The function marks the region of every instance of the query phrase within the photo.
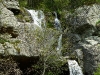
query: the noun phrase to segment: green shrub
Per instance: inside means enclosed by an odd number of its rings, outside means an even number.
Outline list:
[[[94,75],[100,75],[100,64],[99,66],[96,71],[95,73],[94,71]]]
[[[18,0],[20,5],[20,7],[26,7],[27,3],[27,0]]]
[[[96,25],[100,23],[100,20],[96,22]]]
[[[0,43],[3,44],[6,42],[10,42],[10,41],[1,37],[0,38]]]

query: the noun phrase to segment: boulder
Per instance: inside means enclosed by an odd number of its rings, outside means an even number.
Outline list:
[[[18,0],[3,0],[2,2],[6,8],[19,9],[21,8],[19,8],[19,4]]]
[[[18,0],[2,0],[2,4],[8,9],[12,11],[15,15],[18,15],[20,13],[20,9]]]
[[[34,46],[38,44],[36,40],[34,40],[38,37],[34,37],[34,33],[36,30],[37,34],[39,32],[41,35],[42,33],[42,29],[40,28],[36,25],[32,23],[23,22],[22,24],[22,22],[18,22],[18,21],[13,12],[5,7],[1,2],[0,5],[0,11],[1,9],[0,16],[0,54],[4,56],[10,55],[15,56],[24,56],[29,57],[34,56],[38,56],[39,52],[37,51],[40,49],[36,49],[36,46]]]
[[[32,57],[38,56],[42,53],[40,52],[44,50],[43,47],[46,47],[43,45],[48,45],[48,48],[51,47],[51,44],[54,44],[56,40],[56,37],[58,37],[58,33],[59,34],[57,30],[50,29],[45,30],[46,29],[41,27],[40,27],[37,25],[33,23],[22,21],[24,22],[19,22],[16,17],[12,11],[8,9],[1,3],[0,6],[1,13],[0,16],[0,45],[1,43],[0,48],[1,46],[0,54],[4,56],[12,55],[13,56],[17,56],[21,57],[19,56]],[[44,30],[46,31],[45,33],[47,34],[44,34]],[[45,35],[46,38],[42,37]],[[47,41],[45,40],[49,40],[49,42]],[[50,38],[52,39],[49,39]]]
[[[100,56],[100,49],[99,51],[100,47],[100,39],[99,41],[100,37],[96,36],[92,36],[85,38],[84,42],[80,42],[80,47],[75,51],[78,52],[77,54],[78,58],[78,59],[82,61],[80,64],[84,63],[83,64],[84,73],[87,75],[93,75],[93,73],[97,70],[95,69],[99,66],[97,65],[100,64],[100,58],[99,60]],[[82,53],[79,52],[82,51]],[[82,50],[79,50],[80,49]]]
[[[19,24],[17,21],[16,17],[15,17],[13,12],[9,10],[1,3],[0,4],[0,8],[1,12],[0,17],[0,24],[1,22],[0,26],[6,26],[4,27],[8,26],[11,26],[16,28]]]
[[[85,6],[77,8],[73,14],[69,14],[69,16],[67,16],[67,23],[74,26],[81,26],[85,24],[87,24],[95,26],[98,21],[100,20],[100,5],[96,4],[94,4],[90,6],[83,5]]]
[[[75,13],[69,13],[67,16],[67,24],[71,26],[72,28],[73,29],[71,33],[73,33],[73,35],[76,35],[80,36],[80,41],[78,42],[73,43],[74,48],[73,50],[79,61],[79,64],[83,67],[84,71],[85,74],[88,75],[93,75],[93,73],[97,70],[95,69],[99,66],[97,65],[100,64],[100,58],[99,60],[100,56],[100,5],[96,4],[94,4],[89,6],[85,5],[83,6],[78,8],[73,12]]]
[[[94,75],[93,72],[97,70],[95,69],[99,66],[97,65],[100,64],[100,49],[99,51],[100,47],[100,44],[92,45],[86,45],[88,44],[84,45],[83,54],[84,55],[83,58],[84,65],[83,63],[85,74],[90,75]]]

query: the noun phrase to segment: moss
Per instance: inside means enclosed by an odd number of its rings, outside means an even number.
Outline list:
[[[100,75],[100,63],[97,69],[95,73],[94,71],[94,75]]]
[[[18,0],[20,5],[20,7],[26,7],[27,5],[27,0]]]
[[[20,8],[20,12],[21,10],[20,14],[14,16],[16,16],[18,20],[18,21],[25,22],[31,22],[32,21],[28,13],[24,8]]]
[[[1,37],[0,38],[0,43],[3,44],[6,42],[10,42],[10,41]]]
[[[96,22],[96,25],[100,24],[100,20]]]

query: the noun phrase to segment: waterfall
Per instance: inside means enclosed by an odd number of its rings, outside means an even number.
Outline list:
[[[69,69],[70,71],[70,75],[83,75],[82,70],[81,68],[75,60],[68,60]]]
[[[41,28],[44,27],[46,27],[45,22],[45,17],[43,11],[39,10],[38,11],[34,10],[27,10],[30,14],[32,18],[34,24]]]
[[[57,30],[61,31],[61,25],[60,21],[57,16],[57,14],[58,13],[54,12],[55,16],[54,25]]]
[[[57,14],[58,13],[54,12],[55,17],[54,21],[54,25],[57,30],[61,32],[62,32],[61,28],[61,24],[59,18],[58,20]],[[60,34],[58,40],[58,42],[57,49],[56,49],[58,54],[61,55],[62,53],[61,54],[62,46],[62,34]]]
[[[62,44],[62,35],[61,33],[58,39],[58,44],[57,49],[57,53],[61,55],[62,53],[61,54]]]

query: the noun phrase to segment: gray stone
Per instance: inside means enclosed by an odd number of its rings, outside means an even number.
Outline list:
[[[33,56],[38,56],[39,54],[39,49],[37,49],[37,44],[38,44],[36,40],[36,37],[34,37],[34,33],[36,30],[37,34],[39,32],[41,35],[42,33],[42,29],[40,28],[36,25],[32,23],[24,22],[23,23],[19,22],[18,21],[14,15],[14,13],[6,8],[1,2],[0,4],[0,8],[1,12],[0,17],[0,27],[4,27],[5,28],[5,32],[2,34],[0,34],[0,37],[5,38],[3,39],[7,39],[3,41],[5,41],[5,42],[4,44],[0,44],[0,52],[1,54],[6,56],[7,55],[12,55],[17,56],[15,55],[22,56],[30,57]],[[13,31],[15,32],[16,31],[18,35],[18,36],[14,38],[10,38],[12,37],[10,36],[15,33],[11,32],[12,34],[11,34],[7,32],[6,33],[6,28],[8,27],[13,27]],[[10,40],[9,41],[8,43],[6,40]],[[19,42],[16,42],[17,41]]]
[[[83,54],[82,49],[76,49],[75,52],[76,52],[77,58],[82,59],[83,59]]]
[[[2,3],[0,3],[0,8],[1,12],[0,17],[0,22],[1,24],[0,25],[3,26],[11,26],[17,28],[15,27],[19,25],[19,23],[17,21],[16,16],[15,18],[14,13],[9,10],[5,7],[4,7]]]
[[[84,72],[88,74],[89,75],[93,75],[93,71],[94,73],[97,67],[100,62],[100,33],[99,35],[100,29],[100,24],[98,23],[100,20],[100,5],[96,4],[92,4],[94,5],[88,6],[84,5],[84,6],[77,8],[74,13],[71,14],[70,12],[66,17],[67,17],[67,22],[73,29],[73,34],[77,35],[75,34],[79,35],[81,40],[79,41],[81,42],[76,42],[73,44],[75,48],[74,49],[74,50],[79,61],[80,66],[81,65],[83,64],[83,66]],[[75,37],[74,39],[76,40]],[[78,46],[79,44],[79,48]]]
[[[2,0],[2,1],[4,5],[5,7],[6,5],[6,8],[19,9],[20,9],[19,6],[19,2],[16,0]]]
[[[8,42],[5,42],[4,45],[4,50],[5,48],[4,55],[18,55],[18,52],[14,45]]]
[[[5,29],[5,32],[2,34],[0,34],[0,37],[4,38],[4,41],[5,43],[1,45],[4,45],[4,53],[2,53],[6,56],[7,55],[19,56],[23,56],[30,57],[39,56],[39,54],[44,50],[41,50],[42,46],[42,43],[43,43],[44,45],[43,41],[41,44],[41,42],[38,42],[37,39],[41,39],[42,37],[43,33],[43,29],[33,23],[25,22],[26,21],[22,22],[18,22],[18,21],[14,15],[14,13],[6,8],[1,2],[0,10],[1,8],[0,21],[0,27],[4,27]],[[7,32],[6,31],[7,31],[6,28],[9,27],[13,27],[13,31],[12,29],[11,34]],[[13,38],[11,38],[12,34],[16,34],[17,33],[18,36],[17,36]],[[53,34],[55,33],[53,32],[54,33],[50,32],[50,35]],[[37,35],[40,35],[41,37],[37,37]],[[4,33],[6,37],[3,37]],[[47,44],[50,44],[47,42],[44,43]],[[46,36],[49,37],[49,35]],[[53,38],[55,39],[54,36]],[[5,40],[10,40],[8,41]],[[16,33],[14,33],[15,31]],[[2,49],[1,51],[3,51]]]
[[[81,7],[80,7],[76,9],[74,13],[68,16],[67,17],[67,22],[71,25],[76,26],[74,25],[79,26],[81,26],[85,24],[87,24],[95,26],[96,24],[100,19],[100,5],[96,4],[94,4],[90,6],[83,5],[85,6]]]
[[[0,44],[0,54],[4,54],[4,50],[5,52],[4,48],[2,44]]]
[[[89,45],[87,44],[85,45],[84,46],[83,53],[84,57],[83,55],[84,68],[84,70],[87,74],[88,72],[88,75],[92,75],[94,71],[95,71],[97,67],[100,62],[100,49],[99,51],[100,47],[100,44],[93,45]]]
[[[96,69],[99,63],[100,63],[100,58],[99,60],[100,56],[100,39],[99,41],[100,37],[96,36],[91,36],[86,38],[85,37],[85,41],[80,43],[81,47],[82,45],[83,57],[83,62],[84,64],[83,65],[85,73],[88,73],[88,75],[93,75],[93,73]],[[79,57],[79,59],[80,59],[80,58]]]

